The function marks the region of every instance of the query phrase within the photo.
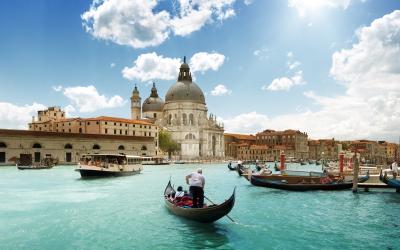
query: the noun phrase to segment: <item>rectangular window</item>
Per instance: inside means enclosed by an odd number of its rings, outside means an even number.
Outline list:
[[[116,134],[117,133],[115,128],[114,130],[114,134]]]
[[[71,133],[71,129],[69,129],[70,134]]]
[[[109,133],[108,132],[108,129],[105,129],[105,134]]]
[[[5,152],[0,152],[0,163],[5,163],[6,157],[6,156]]]
[[[132,135],[135,135],[135,131],[134,130]]]
[[[147,136],[146,132],[144,132],[144,136]]]
[[[116,123],[113,124],[116,125]]]
[[[120,134],[122,134],[122,128],[120,131]]]
[[[90,122],[87,122],[87,125],[90,125]]]
[[[105,125],[107,125],[107,122],[105,122]]]
[[[96,121],[96,125],[100,124],[98,123],[100,122]]]
[[[35,163],[40,162],[41,158],[41,156],[40,152],[35,152],[34,155],[34,162],[37,162]]]
[[[71,152],[67,152],[66,155],[66,162],[71,162],[72,160],[72,153]]]
[[[128,135],[128,131],[126,129],[125,131],[125,135]]]

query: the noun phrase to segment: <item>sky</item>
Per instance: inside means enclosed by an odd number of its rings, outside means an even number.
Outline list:
[[[82,0],[78,1],[56,0],[2,0],[0,7],[0,128],[25,129],[37,111],[50,106],[61,106],[70,117],[93,117],[103,115],[128,118],[130,114],[130,95],[136,83],[143,100],[149,96],[152,82],[155,82],[160,96],[164,98],[169,87],[175,83],[179,66],[186,56],[196,82],[204,92],[209,112],[215,114],[224,125],[226,133],[256,133],[266,129],[296,129],[308,133],[310,139],[331,138],[342,140],[366,139],[398,142],[400,134],[400,0],[172,0]]]

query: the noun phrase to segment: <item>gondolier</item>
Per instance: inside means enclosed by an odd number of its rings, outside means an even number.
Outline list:
[[[196,170],[198,172],[194,172],[186,176],[186,183],[190,186],[189,189],[192,196],[193,202],[193,208],[202,208],[204,203],[204,193],[205,179],[203,175],[202,174],[202,169],[200,168]]]

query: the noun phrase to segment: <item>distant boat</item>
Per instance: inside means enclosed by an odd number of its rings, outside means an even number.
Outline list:
[[[167,161],[162,157],[146,157],[142,156],[142,165],[168,165],[171,163]]]
[[[236,170],[237,166],[238,165],[234,166],[233,167],[232,162],[229,162],[228,165],[229,170],[233,171]]]
[[[19,170],[33,170],[50,169],[54,167],[56,164],[57,162],[58,161],[52,158],[45,158],[39,163],[32,163],[32,159],[30,157],[30,161],[31,162],[27,161],[18,160],[18,162],[16,165]]]
[[[133,156],[117,154],[88,154],[84,155],[79,163],[78,168],[74,170],[80,172],[81,178],[88,178],[111,177],[127,176],[140,173],[143,167],[141,163],[143,159],[139,156]]]
[[[301,160],[300,165],[307,165],[307,162],[303,161],[302,162]]]
[[[289,180],[274,180],[262,178],[258,176],[252,175],[251,178],[251,184],[255,186],[267,187],[270,188],[286,190],[291,191],[302,191],[325,190],[339,190],[350,189],[353,185],[352,181],[348,181],[332,180],[324,178],[319,178],[320,182],[310,182],[305,179],[301,182],[292,182]],[[359,178],[359,183],[366,182],[369,178],[369,172],[367,175]]]
[[[400,189],[400,180],[394,179],[390,179],[386,176],[388,175],[383,175],[382,171],[381,169],[379,179],[384,183],[393,188]]]
[[[176,192],[172,186],[170,180],[165,188],[164,195],[164,201],[167,208],[171,213],[189,220],[191,220],[203,223],[211,223],[218,220],[223,217],[227,215],[232,209],[235,203],[235,188],[233,193],[229,199],[222,203],[217,205],[210,205],[206,207],[200,208],[183,207],[175,205],[170,198]]]

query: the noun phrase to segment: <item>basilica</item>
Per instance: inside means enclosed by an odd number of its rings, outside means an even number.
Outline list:
[[[216,158],[224,156],[224,130],[223,125],[218,123],[212,114],[208,115],[204,94],[200,87],[193,81],[189,66],[184,58],[184,63],[180,66],[180,71],[176,82],[170,87],[165,96],[165,101],[159,97],[156,87],[154,83],[149,97],[141,103],[141,98],[136,85],[132,93],[131,100],[131,117],[133,120],[146,119],[157,125],[162,129],[169,131],[173,139],[179,143],[181,148],[180,154],[180,158],[184,160],[191,159],[197,159]]]

